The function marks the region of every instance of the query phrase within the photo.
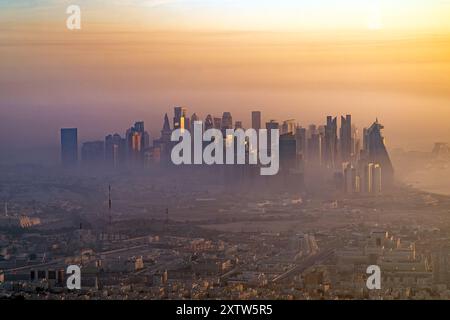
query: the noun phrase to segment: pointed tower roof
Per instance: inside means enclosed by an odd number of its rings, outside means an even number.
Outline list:
[[[163,126],[162,131],[169,131],[171,130],[170,127],[169,121],[167,113],[166,113],[164,118],[164,122]]]

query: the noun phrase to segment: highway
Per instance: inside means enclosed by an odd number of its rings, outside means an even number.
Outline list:
[[[303,272],[310,267],[316,264],[319,264],[325,261],[334,254],[334,247],[326,250],[310,256],[304,260],[297,265],[285,272],[277,276],[270,281],[273,283],[275,283],[295,275],[299,274]]]

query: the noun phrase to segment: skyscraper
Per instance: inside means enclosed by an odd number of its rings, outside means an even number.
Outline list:
[[[144,122],[142,121],[137,121],[136,123],[135,121],[134,129],[139,132],[143,133],[145,130]]]
[[[306,143],[307,139],[306,134],[307,134],[306,129],[301,127],[297,127],[295,132],[296,146],[296,151],[298,155],[302,155],[302,158],[305,159],[306,157]]]
[[[359,132],[356,126],[354,125],[352,125],[352,136],[351,149],[351,153],[354,158],[354,160],[358,161],[361,146],[360,145]]]
[[[186,127],[186,119],[187,109],[183,107],[175,107],[174,109],[173,128],[174,130],[179,129],[186,129],[189,127]]]
[[[224,133],[226,129],[233,129],[233,124],[232,117],[230,112],[224,112],[222,118],[221,128]]]
[[[337,117],[332,118],[331,116],[327,116],[327,123],[325,127],[325,142],[324,159],[325,165],[329,168],[335,168],[337,155]]]
[[[377,119],[369,128],[364,130],[364,156],[366,157],[366,161],[379,164],[381,167],[381,172],[383,181],[383,185],[392,185],[394,178],[394,170],[389,156],[387,151],[381,131],[384,127],[379,123]]]
[[[78,161],[78,147],[77,128],[61,128],[61,159],[63,166],[75,166]]]
[[[194,115],[193,113],[190,119],[190,125],[189,129],[192,134],[193,134],[194,130],[194,124],[195,122],[200,120],[198,116],[197,116],[195,112]]]
[[[214,128],[214,124],[212,116],[209,114],[208,114],[205,120],[205,131],[210,129]]]
[[[261,112],[259,111],[252,111],[251,116],[252,114],[252,128],[256,130],[262,129],[261,128]]]
[[[352,134],[351,115],[346,115],[346,117],[341,116],[340,140],[340,150],[341,160],[344,161],[349,161],[351,156],[352,150]]]
[[[213,121],[214,128],[220,130],[221,128],[222,123],[222,119],[220,118],[215,117],[214,116]]]
[[[147,131],[145,131],[144,121],[139,121],[137,122],[135,122],[134,129],[135,131],[140,133],[141,139],[141,144],[140,149],[143,150],[149,147],[150,141],[150,137]]]
[[[382,189],[382,169],[380,165],[379,164],[375,164],[372,169],[372,192],[376,194],[377,194],[381,193]]]
[[[109,135],[105,137],[105,159],[107,164],[113,167],[117,167],[125,162],[126,146],[126,141],[117,133],[113,135]]]
[[[164,118],[163,127],[161,131],[161,141],[165,143],[170,141],[171,135],[171,130],[167,113],[166,113]]]
[[[370,193],[372,192],[373,182],[372,183],[373,175],[372,177],[373,172],[373,168],[374,164],[373,163],[369,163],[364,166],[363,177],[363,191],[366,193]]]
[[[281,130],[281,134],[295,134],[295,128],[296,126],[295,119],[284,120],[283,122]]]
[[[344,166],[344,189],[345,193],[350,194],[357,192],[357,184],[356,180],[357,178],[356,174],[356,170],[352,165],[351,163],[346,163]]]
[[[307,158],[309,163],[314,166],[318,166],[322,165],[322,135],[314,131],[316,133],[312,133],[310,138],[308,140],[307,149],[308,149],[307,153],[308,157]]]
[[[266,123],[267,135],[268,136],[267,141],[267,145],[269,149],[272,143],[271,136],[271,130],[274,129],[279,130],[279,123],[275,120],[270,120],[270,121]]]
[[[104,141],[92,141],[90,142],[86,142],[82,144],[81,152],[81,156],[83,165],[101,165],[104,163],[105,157],[105,145]]]
[[[136,124],[126,131],[126,144],[128,159],[131,163],[135,164],[142,163],[145,150],[149,147],[149,134],[145,131],[144,122],[140,121],[135,123]]]
[[[171,135],[172,131],[170,127],[169,119],[167,113],[166,113],[164,117],[163,125],[161,131],[161,136],[159,139],[155,139],[153,143],[153,149],[148,151],[147,156],[148,156],[157,162],[162,162],[166,164],[170,158],[171,146],[172,148]]]
[[[279,140],[279,145],[280,167],[283,173],[287,173],[291,169],[297,169],[296,163],[297,165],[296,142],[295,137],[292,133],[281,134]]]

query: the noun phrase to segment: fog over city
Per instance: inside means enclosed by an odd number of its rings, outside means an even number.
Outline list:
[[[253,300],[450,300],[450,6],[448,1],[403,0],[231,1],[152,0],[8,1],[0,1],[0,300]],[[257,302],[255,312],[267,314],[269,305]],[[182,314],[193,312],[183,304]]]

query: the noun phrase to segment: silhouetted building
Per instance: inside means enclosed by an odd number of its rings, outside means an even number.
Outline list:
[[[279,124],[278,122],[274,120],[270,120],[270,121],[266,123],[267,135],[267,145],[269,150],[272,143],[271,136],[271,130],[274,129],[279,130]]]
[[[174,109],[173,128],[174,130],[179,129],[188,129],[189,127],[186,120],[187,109],[183,107],[175,107]]]
[[[145,131],[144,121],[140,121],[135,123],[134,128],[135,131],[140,133],[141,139],[141,150],[144,150],[149,147],[150,143],[150,137],[147,131]]]
[[[373,168],[374,164],[373,163],[369,163],[365,165],[363,169],[362,180],[363,187],[362,190],[365,193],[371,193],[372,191],[373,183],[372,178],[373,180]]]
[[[261,128],[261,112],[259,111],[252,111],[252,115],[251,113],[252,119],[252,128],[256,130],[260,130]]]
[[[324,157],[324,164],[329,168],[335,168],[337,157],[337,118],[332,118],[331,116],[327,116],[327,123],[325,127],[325,134]]]
[[[352,151],[352,134],[351,115],[346,115],[346,117],[341,116],[340,140],[340,144],[341,160],[344,161],[349,161],[351,157]]]
[[[113,167],[117,167],[125,163],[126,153],[126,141],[117,133],[113,135],[109,135],[105,137],[105,158],[106,164]]]
[[[222,118],[221,128],[224,135],[226,129],[233,129],[233,124],[232,117],[230,112],[224,112]]]
[[[206,130],[204,131],[214,128],[214,124],[212,116],[209,114],[208,114],[205,120],[204,128]]]
[[[360,142],[359,133],[357,127],[354,125],[352,125],[352,132],[351,149],[351,153],[354,161],[358,161],[360,159],[358,159],[361,147]]]
[[[105,143],[102,141],[93,141],[91,142],[86,142],[82,144],[81,152],[81,156],[83,165],[101,165],[104,163],[105,157]]]
[[[170,154],[172,146],[171,137],[172,130],[171,130],[169,121],[167,113],[165,115],[163,125],[161,132],[161,135],[160,139],[154,140],[153,145],[153,150],[148,150],[151,152],[147,153],[146,160],[148,162],[160,163],[161,162],[167,164],[170,158]],[[152,157],[152,160],[147,158]],[[160,158],[156,160],[156,158]]]
[[[305,128],[299,127],[297,127],[295,133],[296,147],[296,151],[298,155],[302,155],[302,158],[305,159],[306,157],[307,149],[306,151],[307,144],[306,146],[307,138],[307,133]]]
[[[198,116],[197,116],[195,112],[191,117],[190,120],[190,125],[189,129],[192,134],[193,134],[194,130],[194,124],[195,122],[200,120]]]
[[[172,131],[170,127],[169,121],[167,113],[166,112],[164,119],[163,127],[161,131],[161,141],[164,143],[169,142],[171,139],[171,135]]]
[[[370,128],[364,130],[364,155],[369,163],[370,162],[379,164],[381,167],[381,172],[383,181],[383,185],[389,185],[393,183],[394,177],[394,170],[384,142],[384,139],[381,133],[381,131],[384,127],[379,123],[377,119]]]
[[[378,194],[382,192],[382,169],[380,165],[375,163],[372,169],[372,193]]]
[[[144,152],[149,146],[149,136],[144,127],[144,123],[142,122],[136,122],[134,126],[127,130],[126,135],[126,144],[127,152],[129,163],[134,164],[143,164],[143,158]]]
[[[355,168],[350,164],[352,163],[346,163],[344,166],[344,189],[345,193],[350,194],[357,192],[358,192],[357,187],[357,181],[356,168]]]
[[[73,166],[77,165],[78,159],[78,147],[77,128],[61,128],[61,159],[63,166]]]
[[[221,128],[222,123],[222,119],[220,118],[214,117],[213,120],[213,124],[214,128],[220,130]]]
[[[318,133],[312,133],[310,138],[308,140],[307,148],[308,150],[307,155],[308,162],[312,165],[318,166],[322,165],[322,135]]]
[[[295,134],[295,130],[296,124],[294,119],[289,119],[291,120],[287,120],[283,121],[282,127],[281,130],[281,134]]]
[[[296,164],[297,155],[296,150],[296,143],[295,136],[290,133],[280,135],[279,144],[280,169],[285,172],[289,170],[297,167]]]

